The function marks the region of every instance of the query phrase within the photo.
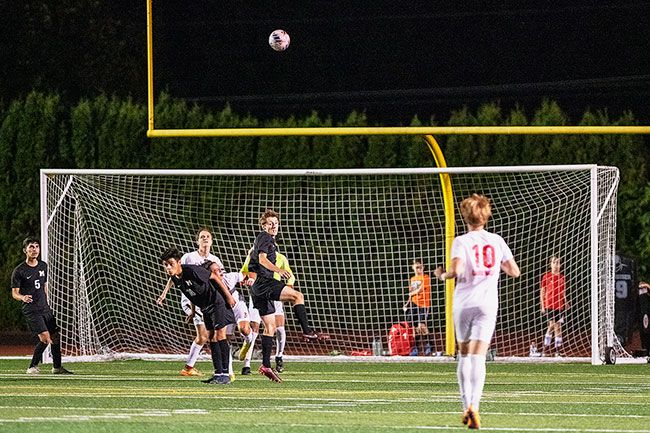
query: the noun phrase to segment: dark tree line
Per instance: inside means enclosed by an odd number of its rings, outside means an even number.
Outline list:
[[[19,305],[10,296],[10,272],[23,257],[19,244],[26,235],[40,233],[39,200],[39,169],[44,168],[184,168],[193,169],[414,167],[435,165],[422,138],[409,136],[329,137],[299,137],[146,139],[146,107],[128,98],[100,96],[71,103],[57,93],[33,92],[2,107],[0,111],[0,217],[0,280],[5,289],[0,292],[0,314],[5,328],[23,328]],[[638,259],[644,277],[648,276],[650,260],[650,184],[646,167],[649,156],[642,137],[633,135],[569,136],[486,136],[438,136],[449,166],[594,163],[617,166],[621,172],[621,184],[619,189],[618,244],[620,250]],[[157,127],[193,128],[248,127],[366,126],[370,123],[363,113],[351,112],[344,122],[336,122],[315,112],[307,116],[263,121],[236,113],[228,107],[215,111],[173,99],[164,94],[157,99]],[[570,121],[556,102],[546,101],[529,113],[522,106],[505,113],[498,103],[485,104],[475,111],[464,109],[453,112],[445,125],[630,125],[636,122],[632,112],[614,119],[605,112],[586,111],[581,119]],[[411,125],[434,125],[432,120],[413,117]]]

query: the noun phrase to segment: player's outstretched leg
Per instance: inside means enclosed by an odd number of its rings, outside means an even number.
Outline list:
[[[310,326],[304,302],[304,297],[302,293],[287,286],[285,286],[282,291],[280,297],[280,301],[288,301],[292,303],[294,312],[303,332],[303,339],[308,342],[315,341],[325,341],[330,339],[329,335],[315,332]]]

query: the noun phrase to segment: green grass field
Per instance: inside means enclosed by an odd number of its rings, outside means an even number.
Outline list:
[[[351,432],[458,431],[466,429],[460,423],[460,409],[454,364],[397,363],[287,363],[283,384],[275,384],[259,374],[240,376],[230,385],[204,385],[196,378],[185,378],[178,375],[182,362],[156,361],[117,361],[102,363],[69,363],[64,365],[75,372],[75,376],[52,376],[49,371],[33,378],[25,375],[27,360],[0,360],[0,432],[164,432]],[[509,364],[489,363],[487,383],[481,409],[483,430],[511,432],[650,432],[650,378],[648,365],[595,366],[580,364]],[[207,372],[211,364],[202,361],[197,367]]]

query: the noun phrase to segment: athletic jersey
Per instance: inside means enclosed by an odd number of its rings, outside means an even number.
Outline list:
[[[414,290],[421,287],[422,288],[418,294],[412,295],[411,300],[416,306],[423,308],[429,308],[431,304],[430,297],[430,279],[429,275],[424,274],[422,275],[416,275],[410,278],[410,286],[412,290]]]
[[[564,310],[565,304],[565,292],[566,282],[564,274],[554,274],[551,272],[547,272],[542,277],[541,282],[541,286],[544,290],[543,305],[544,309],[556,310],[560,311]]]
[[[193,251],[193,252],[184,254],[181,258],[181,264],[202,265],[209,261],[214,263],[218,266],[221,277],[223,278],[226,274],[224,265],[218,257],[210,253],[205,257],[200,255],[198,251]],[[227,285],[231,294],[235,294],[237,292],[234,286],[232,288]]]
[[[47,296],[45,292],[45,286],[47,282],[47,264],[43,261],[39,260],[36,266],[30,266],[24,261],[15,268],[12,274],[11,281],[12,288],[19,288],[20,295],[32,295],[32,303],[22,302],[22,310],[25,312],[42,312],[50,310],[47,301]]]
[[[175,286],[196,306],[204,310],[214,305],[224,304],[224,299],[214,286],[210,279],[211,271],[207,269],[202,265],[188,265],[182,264],[182,272],[180,276],[172,276],[171,279]]]
[[[282,254],[276,251],[276,266],[283,270],[286,270],[292,273],[292,276],[287,280],[286,284],[290,286],[294,286],[296,279],[290,266],[287,258]],[[250,255],[248,255],[242,267],[240,272],[243,274],[247,274],[249,270],[248,271],[250,260]],[[282,279],[279,273],[274,273],[273,278],[279,281]]]
[[[452,259],[457,258],[461,259],[465,265],[464,272],[456,277],[456,284],[453,302],[455,306],[464,307],[484,307],[496,310],[498,306],[498,285],[501,263],[513,258],[512,253],[501,236],[483,230],[478,231],[471,231],[454,239],[452,244],[451,255]]]
[[[276,256],[277,246],[273,237],[265,231],[261,231],[255,239],[252,250],[250,254],[250,259],[248,268],[250,272],[254,272],[261,276],[269,279],[273,278],[273,272],[260,264],[259,259],[259,254],[263,252],[267,254],[267,259],[274,264],[276,263]]]

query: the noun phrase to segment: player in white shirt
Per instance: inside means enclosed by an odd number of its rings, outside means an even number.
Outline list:
[[[479,405],[485,381],[486,371],[485,362],[488,349],[495,329],[498,306],[498,288],[500,269],[512,277],[520,277],[520,271],[510,249],[501,236],[485,231],[484,227],[491,215],[491,204],[485,196],[474,194],[461,202],[461,213],[467,225],[467,233],[454,239],[451,251],[451,264],[447,271],[440,267],[433,273],[441,280],[456,278],[456,283],[453,301],[453,315],[455,331],[459,349],[457,375],[464,412],[462,422],[472,429],[480,429]]]
[[[221,276],[223,282],[230,292],[234,300],[234,305],[230,305],[233,311],[239,329],[244,338],[248,338],[251,333],[248,310],[244,302],[240,300],[239,293],[235,288],[237,283],[243,281],[243,274],[236,272],[226,273],[222,261],[210,252],[213,241],[213,237],[209,229],[201,228],[197,235],[198,250],[184,254],[181,258],[181,264],[201,265],[209,261],[218,268],[217,274]],[[194,366],[202,349],[208,338],[201,311],[198,307],[194,306],[194,314],[192,314],[192,306],[190,300],[182,293],[181,298],[181,306],[183,310],[193,322],[196,329],[196,336],[190,348],[185,366],[179,373],[184,376],[199,376],[203,375]],[[172,284],[170,279],[157,301],[157,305],[162,305]],[[234,377],[231,358],[229,372],[232,380]],[[233,330],[229,327],[228,332],[230,336]]]

